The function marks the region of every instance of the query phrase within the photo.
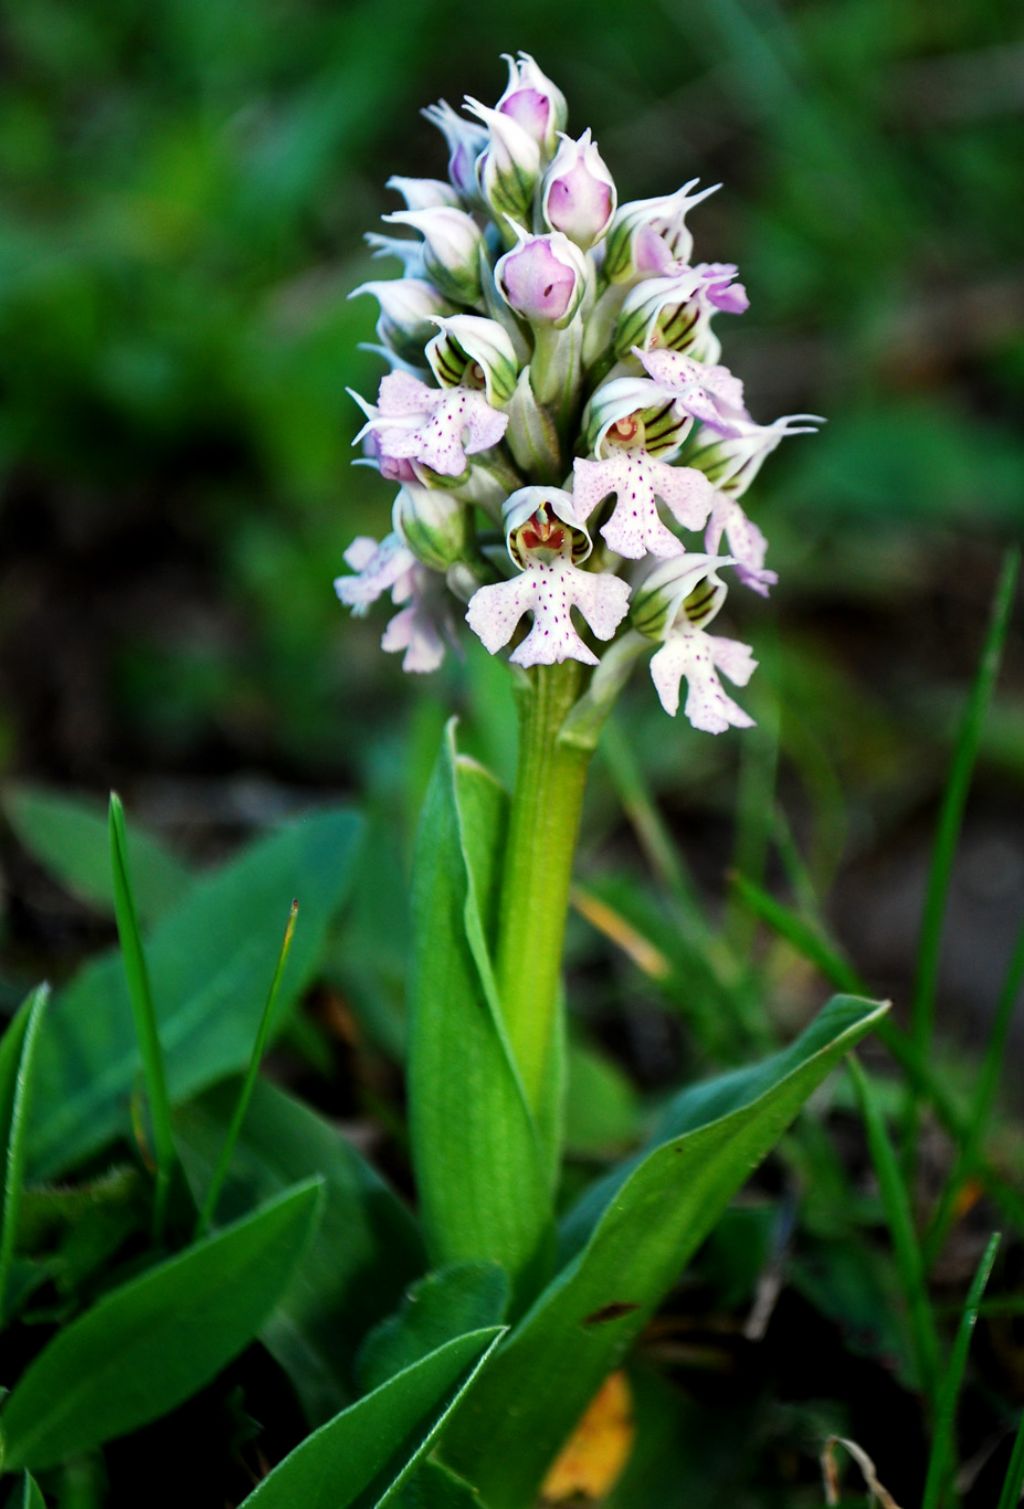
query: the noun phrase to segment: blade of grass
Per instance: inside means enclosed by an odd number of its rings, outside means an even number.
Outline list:
[[[1024,1412],[1022,1412],[1007,1473],[1003,1484],[997,1509],[1017,1509],[1024,1491]]]
[[[931,1410],[936,1408],[940,1356],[938,1334],[927,1288],[923,1258],[914,1228],[908,1192],[881,1112],[868,1076],[852,1054],[847,1063],[865,1124],[868,1145],[879,1186],[883,1209],[892,1240],[894,1255],[905,1298],[910,1336],[922,1391]]]
[[[930,1055],[934,1034],[936,992],[945,912],[952,870],[970,784],[986,714],[996,682],[1019,570],[1020,552],[1014,548],[1005,556],[992,604],[990,620],[977,671],[962,716],[937,825],[920,928],[914,989],[911,1002],[910,1037],[921,1059]],[[906,1112],[905,1145],[911,1164],[916,1156],[919,1110],[917,1099],[909,1095]]]
[[[965,1184],[975,1173],[996,1100],[1013,1013],[1024,982],[1024,923],[1019,930],[994,1015],[993,1024],[978,1077],[976,1091],[968,1113],[966,1130],[953,1168],[947,1181],[925,1240],[926,1261],[931,1264],[941,1251],[955,1216],[958,1198]]]
[[[246,1116],[273,1024],[277,999],[293,938],[299,909],[299,901],[293,900],[290,909],[275,970],[258,1026],[251,1055],[229,1126],[196,1223],[195,1236],[196,1241],[206,1233],[214,1217],[217,1205]]]
[[[175,1153],[171,1127],[171,1115],[163,1053],[128,865],[124,810],[118,793],[110,793],[109,827],[116,921],[145,1079],[152,1123],[156,1169],[153,1220],[154,1237],[158,1242],[162,1240]]]
[[[934,1433],[921,1509],[939,1509],[951,1484],[957,1458],[955,1434],[956,1413],[972,1334],[977,1320],[980,1302],[991,1273],[1001,1236],[996,1232],[990,1239],[971,1285],[938,1394]]]
[[[844,992],[871,997],[873,991],[843,956],[835,943],[814,925],[743,876],[731,876],[731,882],[747,905],[754,909],[763,921],[788,942],[806,959],[817,967],[828,982]],[[876,1035],[904,1071],[917,1092],[926,1096],[947,1131],[961,1145],[969,1135],[969,1116],[951,1095],[939,1076],[917,1052],[907,1032],[886,1017],[879,1022]],[[1024,1200],[1013,1184],[1000,1174],[979,1149],[975,1171],[1009,1220],[1024,1229]]]
[[[0,1324],[6,1319],[6,1294],[14,1257],[26,1162],[26,1132],[30,1110],[36,1047],[44,1013],[49,999],[49,986],[43,983],[33,991],[23,1006],[25,1021],[10,1109],[5,1160],[2,1223],[0,1231]]]

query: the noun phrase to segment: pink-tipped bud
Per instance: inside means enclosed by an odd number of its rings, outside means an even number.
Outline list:
[[[563,328],[571,321],[579,306],[585,289],[586,265],[578,248],[561,233],[534,236],[517,229],[520,243],[499,260],[495,269],[496,284],[502,297],[513,311],[529,321]]]
[[[505,55],[510,74],[506,88],[495,109],[514,120],[547,154],[553,151],[557,134],[566,125],[567,109],[564,95],[544,73],[529,54],[519,53],[518,59]]]
[[[545,177],[541,204],[544,220],[551,229],[561,232],[586,251],[605,235],[615,212],[617,200],[615,184],[587,129],[576,143],[564,136],[558,152]]]

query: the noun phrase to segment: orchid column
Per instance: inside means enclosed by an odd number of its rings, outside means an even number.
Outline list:
[[[748,299],[732,265],[694,262],[687,213],[707,195],[692,181],[674,195],[618,205],[616,186],[589,133],[568,137],[565,99],[529,56],[509,61],[509,85],[493,108],[470,99],[467,120],[443,103],[425,112],[450,147],[447,180],[391,179],[406,207],[384,218],[415,233],[410,239],[371,235],[375,255],[398,259],[402,275],[362,285],[379,301],[378,349],[390,366],[374,405],[361,400],[366,458],[395,487],[391,530],[381,542],[360,536],[345,555],[353,574],[337,579],[337,595],[358,614],[388,592],[398,608],[381,640],[414,673],[437,669],[462,617],[492,655],[509,652],[520,708],[519,767],[508,818],[494,935],[476,943],[483,996],[495,995],[500,1035],[527,1110],[541,1128],[557,1125],[561,951],[588,760],[604,719],[635,665],[650,654],[651,676],[664,709],[675,715],[686,680],[685,713],[694,728],[715,734],[753,721],[721,684],[745,685],[756,666],[750,646],[707,631],[728,596],[723,571],[762,595],[777,579],[766,563],[767,541],[739,501],[782,436],[814,427],[814,416],[792,416],[761,427],[746,411],[741,382],[720,364],[714,317],[744,312]],[[442,1255],[516,1258],[475,1234]],[[416,1168],[422,1196],[429,1204],[430,1154],[419,1147]],[[464,1103],[452,1113],[472,1120],[480,1108]],[[413,1015],[434,1008],[413,996]]]

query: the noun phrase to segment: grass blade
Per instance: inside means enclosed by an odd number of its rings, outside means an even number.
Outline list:
[[[986,712],[995,686],[1003,645],[1006,637],[1019,567],[1020,553],[1015,549],[1006,554],[993,600],[990,622],[978,667],[957,734],[952,763],[937,826],[920,929],[915,983],[911,1006],[911,1038],[920,1056],[929,1056],[934,1033],[935,1002],[943,926],[952,869],[968,793]],[[914,1100],[909,1101],[907,1121],[908,1147],[912,1152],[916,1139],[917,1115]]]
[[[18,1064],[11,1100],[6,1144],[2,1222],[0,1233],[0,1324],[6,1319],[6,1292],[14,1257],[26,1159],[26,1131],[30,1109],[36,1046],[43,1017],[49,998],[49,987],[43,983],[33,991],[22,1008],[25,1019]]]
[[[1024,1492],[1024,1413],[1022,1413],[1016,1436],[1010,1463],[1003,1485],[997,1509],[1018,1509],[1021,1497]]]
[[[993,1266],[1001,1235],[996,1232],[990,1239],[971,1285],[938,1396],[933,1443],[921,1509],[940,1509],[957,1457],[955,1437],[956,1412],[972,1334],[978,1317],[978,1309]]]
[[[110,793],[109,826],[116,920],[149,1101],[156,1165],[153,1224],[156,1240],[162,1239],[174,1157],[170,1107],[163,1054],[128,865],[124,810],[119,795]]]
[[[997,1003],[991,1032],[978,1076],[976,1092],[968,1114],[967,1125],[957,1158],[941,1197],[925,1243],[927,1260],[933,1261],[941,1250],[955,1215],[958,1197],[965,1184],[975,1173],[996,1099],[1005,1059],[1005,1053],[1014,1011],[1024,980],[1024,923],[1018,933],[1005,978]]]
[[[908,1192],[880,1110],[868,1077],[854,1055],[850,1055],[848,1066],[864,1119],[869,1149],[879,1185],[883,1208],[891,1236],[895,1259],[906,1301],[910,1336],[922,1390],[929,1404],[936,1407],[939,1370],[939,1340],[926,1283],[926,1274],[921,1251],[914,1228]]]
[[[871,989],[839,951],[838,947],[817,927],[745,877],[733,876],[730,881],[743,900],[766,924],[820,970],[825,979],[836,988],[853,994],[871,996]],[[904,1071],[917,1093],[925,1095],[945,1129],[962,1145],[969,1136],[970,1119],[930,1064],[918,1053],[908,1033],[887,1017],[879,1022],[876,1035]],[[1024,1200],[1014,1185],[997,1171],[979,1147],[973,1169],[1009,1220],[1024,1228]]]
[[[275,1008],[294,934],[299,908],[298,900],[293,900],[291,906],[275,970],[256,1034],[251,1055],[234,1110],[196,1225],[195,1238],[199,1239],[207,1230],[214,1217],[218,1200],[224,1184],[252,1096],[275,1016]]]

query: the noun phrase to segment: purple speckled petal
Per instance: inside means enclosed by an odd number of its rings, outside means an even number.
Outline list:
[[[367,537],[357,537],[345,552],[345,561],[357,575],[337,577],[334,584],[338,599],[356,614],[361,615],[385,592],[392,588],[397,594],[403,590],[403,580],[416,564],[414,556],[397,535],[390,535],[380,544]]]
[[[778,581],[777,573],[765,567],[767,541],[762,531],[749,518],[736,500],[720,492],[716,497],[705,537],[705,547],[709,553],[716,553],[724,533],[729,551],[737,563],[736,576],[749,588],[766,598],[770,587]]]
[[[642,450],[620,452],[605,460],[576,460],[574,464],[574,482],[573,495],[578,511],[585,520],[600,501],[612,493],[617,494],[617,501],[611,517],[600,532],[611,549],[628,559],[640,559],[648,553],[662,557],[682,554],[684,546],[659,519],[656,504],[657,483],[662,464],[651,460]]]
[[[725,693],[718,676],[716,666],[736,684],[745,685],[756,666],[749,647],[740,643],[709,635],[698,629],[673,633],[651,660],[651,675],[663,707],[671,717],[678,712],[681,680],[685,677],[688,687],[685,709],[686,716],[695,728],[715,734],[723,732],[730,726],[751,727],[755,721]]]

